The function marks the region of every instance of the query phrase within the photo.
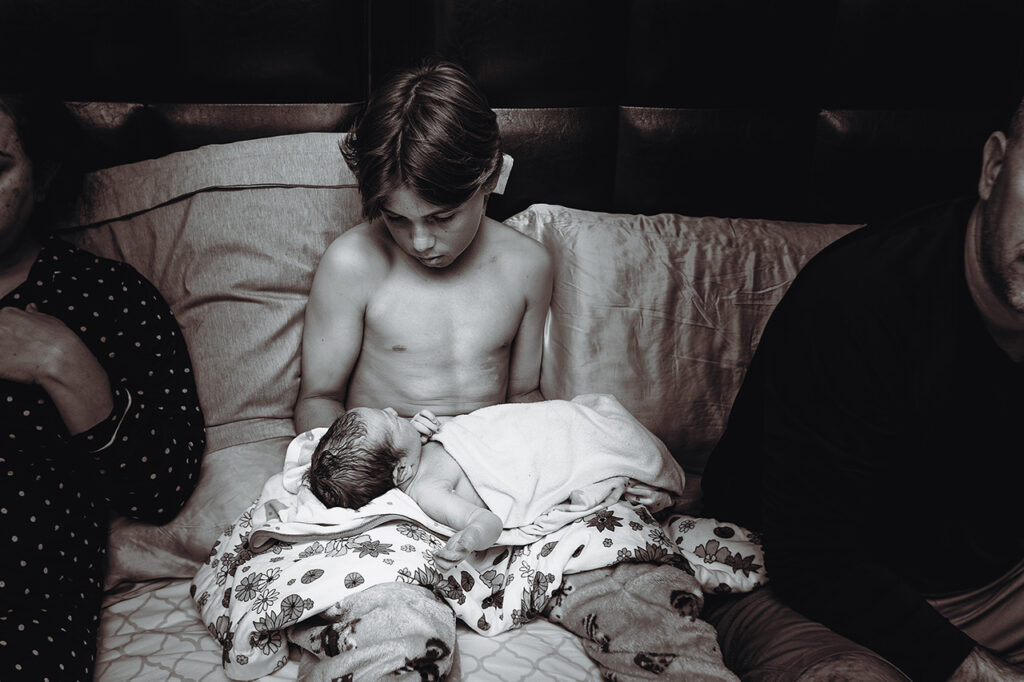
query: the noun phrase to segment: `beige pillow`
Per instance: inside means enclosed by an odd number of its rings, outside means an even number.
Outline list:
[[[549,205],[534,205],[505,222],[545,244],[554,256],[555,282],[543,357],[541,390],[547,398],[568,398],[583,393],[610,392],[662,440],[689,473],[699,473],[723,429],[734,398],[766,320],[799,269],[817,251],[855,226],[831,225],[659,214],[654,216],[600,213]]]
[[[337,146],[343,135],[312,133],[209,146],[148,161],[98,171],[87,177],[84,196],[68,238],[96,254],[129,262],[156,285],[168,301],[184,333],[195,370],[196,383],[207,426],[207,449],[199,486],[181,515],[161,528],[118,520],[111,534],[111,581],[192,575],[220,533],[256,498],[266,477],[280,470],[287,442],[294,433],[292,414],[299,383],[302,323],[307,295],[319,259],[331,240],[361,220],[358,190]]]

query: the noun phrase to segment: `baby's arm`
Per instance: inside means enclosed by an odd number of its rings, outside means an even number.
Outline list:
[[[448,541],[445,546],[434,553],[435,564],[442,570],[448,570],[466,558],[470,552],[486,549],[493,545],[502,531],[502,523],[499,517],[487,509],[458,495],[455,491],[455,484],[462,473],[457,464],[448,458],[452,465],[433,469],[430,473],[426,473],[410,488],[409,493],[425,513],[435,520],[445,524],[457,531]]]
[[[487,549],[494,545],[502,530],[502,524],[500,518],[492,512],[481,507],[476,507],[469,517],[466,527],[452,535],[444,547],[434,553],[435,564],[444,571],[452,568],[466,558],[470,552]]]

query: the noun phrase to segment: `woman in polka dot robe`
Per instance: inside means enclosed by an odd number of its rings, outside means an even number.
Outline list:
[[[197,483],[204,442],[204,428],[186,346],[171,311],[156,289],[129,265],[95,257],[45,233],[51,201],[40,203],[44,189],[56,190],[53,149],[67,149],[55,121],[43,116],[46,107],[26,97],[0,97],[0,448],[0,634],[0,680],[91,680],[102,592],[109,512],[156,524],[169,522],[183,506]]]

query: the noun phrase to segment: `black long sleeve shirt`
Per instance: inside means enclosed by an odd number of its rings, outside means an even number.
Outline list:
[[[150,283],[128,265],[94,256],[52,237],[44,245],[25,282],[1,299],[0,305],[23,308],[34,302],[40,311],[58,318],[83,340],[108,374],[114,406],[109,416],[89,430],[71,437],[49,395],[38,386],[0,380],[0,529],[5,551],[0,552],[0,629],[11,661],[29,649],[39,652],[24,664],[64,679],[74,679],[76,666],[88,665],[102,591],[109,512],[115,512],[152,524],[168,523],[185,504],[197,483],[204,444],[204,425],[185,341],[167,303]],[[43,636],[57,627],[68,634],[49,646]],[[22,666],[22,674],[30,680],[35,672]],[[0,669],[0,677],[14,676],[14,670]],[[29,647],[19,647],[23,632]]]
[[[1024,558],[1024,533],[1016,500],[1024,466],[1024,440],[1020,439],[1024,400],[1024,369],[993,342],[971,298],[965,279],[964,244],[971,201],[922,210],[897,225],[861,228],[826,248],[802,270],[768,322],[720,442],[710,457],[703,481],[707,513],[763,530],[768,574],[778,594],[802,612],[887,657],[915,679],[947,679],[975,644],[929,605],[925,598],[985,585]]]

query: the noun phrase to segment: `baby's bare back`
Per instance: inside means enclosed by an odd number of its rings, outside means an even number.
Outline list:
[[[486,504],[477,493],[464,471],[439,442],[431,441],[424,445],[421,456],[421,461],[412,483],[407,487],[407,494],[421,504],[425,495],[437,495],[439,490],[449,491],[457,497],[467,501],[478,507],[487,508]]]

